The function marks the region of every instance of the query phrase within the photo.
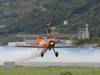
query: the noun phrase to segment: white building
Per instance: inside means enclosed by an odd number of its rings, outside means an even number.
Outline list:
[[[81,39],[89,39],[90,38],[89,25],[87,23],[85,26],[85,28],[84,28],[78,32],[78,38]]]

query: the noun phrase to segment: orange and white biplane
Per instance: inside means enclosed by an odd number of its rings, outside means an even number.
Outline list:
[[[38,48],[42,48],[45,50],[41,51],[41,57],[43,57],[45,52],[48,50],[53,50],[55,54],[55,55],[57,58],[59,54],[56,50],[55,52],[55,48],[63,48],[74,47],[72,46],[56,46],[55,43],[56,45],[56,40],[51,38],[54,37],[66,37],[64,35],[66,34],[51,34],[51,31],[49,27],[47,29],[47,34],[18,34],[14,36],[19,37],[28,38],[32,38],[36,37],[36,45],[34,45],[28,46],[30,45],[26,46],[16,46],[19,47],[27,47]],[[45,37],[44,38],[41,42],[40,40],[41,37]]]

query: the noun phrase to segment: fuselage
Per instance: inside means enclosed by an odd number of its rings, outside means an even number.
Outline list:
[[[41,42],[40,42],[39,46],[42,48],[46,48],[51,49],[49,48],[54,48],[55,44],[55,41],[50,39],[48,40],[44,40]]]

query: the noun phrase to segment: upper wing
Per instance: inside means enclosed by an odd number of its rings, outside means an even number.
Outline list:
[[[31,38],[39,36],[42,37],[76,37],[78,35],[76,34],[18,34],[14,36],[18,37],[22,37]]]

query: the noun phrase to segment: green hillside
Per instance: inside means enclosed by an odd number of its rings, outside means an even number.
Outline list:
[[[60,32],[62,31],[62,33],[71,32],[77,32],[79,28],[84,26],[84,25],[88,23],[90,26],[90,30],[92,31],[91,35],[94,36],[100,36],[100,12],[100,0],[0,0],[0,35],[2,36],[6,35],[7,36],[11,34],[20,33],[18,32],[31,33],[41,33],[45,32],[44,25],[47,25],[45,24],[49,23],[58,28],[57,31]],[[65,27],[63,26],[63,22],[64,20],[68,20],[69,23],[67,27]]]

